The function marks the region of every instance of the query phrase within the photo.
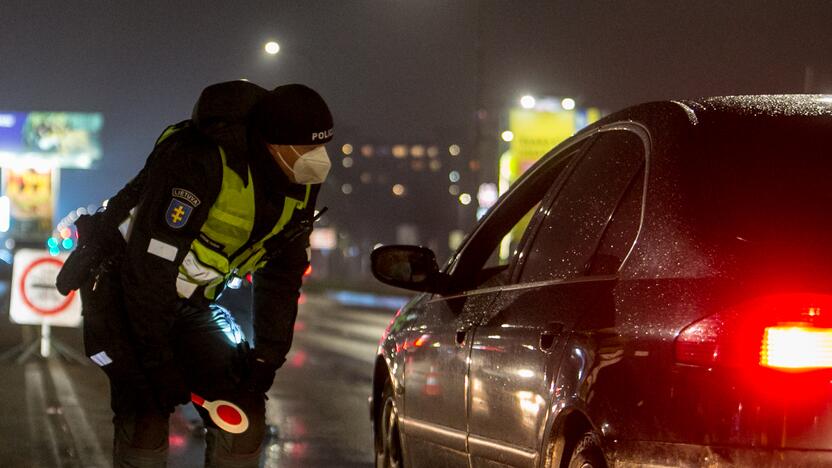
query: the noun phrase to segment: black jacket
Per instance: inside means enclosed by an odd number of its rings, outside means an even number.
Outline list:
[[[157,145],[140,174],[111,201],[106,211],[116,217],[132,204],[127,200],[131,191],[138,195],[138,205],[131,224],[122,274],[125,307],[136,341],[138,356],[146,369],[164,365],[173,359],[172,346],[176,310],[184,299],[178,297],[175,284],[179,266],[199,232],[220,190],[222,178],[222,166],[218,145],[224,148],[229,166],[245,180],[250,166],[254,181],[256,210],[252,241],[270,232],[277,221],[286,195],[302,199],[306,187],[289,182],[258,138],[247,130],[245,115],[264,89],[244,82],[232,82],[207,87],[196,106],[191,120],[181,124],[182,128]],[[254,275],[254,326],[256,347],[260,355],[279,365],[290,349],[302,275],[308,265],[308,232],[288,245],[272,242],[265,245],[269,252],[279,249],[280,255],[274,257]],[[183,193],[188,193],[190,210],[182,221],[172,226],[167,217],[176,197],[180,200]],[[312,217],[319,186],[314,186],[307,209],[297,212],[285,229]],[[188,300],[204,307],[206,301],[199,290]],[[158,245],[163,245],[165,254],[159,256]],[[152,241],[157,248],[149,250]]]

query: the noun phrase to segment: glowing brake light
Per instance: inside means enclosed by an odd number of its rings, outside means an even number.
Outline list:
[[[832,368],[832,295],[810,294],[781,294],[756,298],[692,323],[680,332],[674,343],[675,359],[677,363],[703,367],[726,366],[750,369],[763,367],[779,370],[803,371]]]
[[[765,328],[760,354],[760,365],[764,367],[795,370],[800,369],[811,369],[832,367],[832,329],[826,328],[814,328],[802,326],[775,326]]]

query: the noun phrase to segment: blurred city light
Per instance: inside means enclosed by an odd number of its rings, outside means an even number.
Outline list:
[[[351,155],[353,151],[353,146],[350,144],[344,144],[342,147],[342,153],[345,155]]]
[[[460,179],[460,173],[457,171],[451,171],[448,176],[450,181],[455,183],[459,181]]]
[[[568,98],[564,98],[561,102],[561,106],[566,110],[572,110],[575,108],[576,104],[577,103],[573,100],[575,99]]]
[[[492,207],[496,202],[498,198],[498,189],[497,184],[491,183],[484,183],[479,186],[477,197],[478,203],[481,208],[487,209]]]
[[[448,150],[450,155],[453,156],[458,156],[460,153],[460,148],[458,145],[454,144],[455,145],[451,145]]]
[[[507,130],[501,133],[501,139],[506,142],[510,142],[513,140],[514,136],[513,132]]]
[[[465,231],[459,230],[454,230],[449,233],[449,240],[448,244],[450,249],[455,250],[461,245],[465,237]]]
[[[403,196],[405,192],[405,187],[401,184],[395,184],[392,189],[393,194],[397,196]]]
[[[535,107],[536,101],[534,97],[530,95],[525,95],[520,99],[520,103],[523,108],[526,109],[531,109]]]
[[[456,196],[459,195],[460,191],[460,190],[459,186],[454,184],[455,185],[450,185],[448,190],[449,192],[452,196]]]
[[[352,185],[348,183],[346,183],[341,186],[342,193],[347,194],[347,195],[352,193],[353,189]]]
[[[471,203],[472,199],[471,195],[467,193],[461,193],[459,197],[459,202],[463,205],[468,205]]]
[[[344,159],[343,157],[342,163],[343,167],[348,168],[352,167],[354,162],[352,158],[350,157],[345,157]]]
[[[271,41],[265,44],[265,50],[268,54],[272,55],[276,55],[280,50],[280,47],[278,43],[273,41]]]
[[[395,158],[403,158],[407,156],[407,147],[404,145],[395,145],[392,149],[392,153]]]

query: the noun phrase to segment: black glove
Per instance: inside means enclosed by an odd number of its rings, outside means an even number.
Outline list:
[[[180,369],[172,362],[168,362],[156,367],[145,369],[152,388],[152,392],[156,403],[161,410],[172,412],[176,405],[184,404],[190,401],[190,392]]]
[[[260,393],[265,393],[271,388],[276,372],[286,360],[282,358],[277,361],[267,359],[254,350],[249,354],[249,359],[247,365],[247,375],[243,382],[244,388],[251,392]]]
[[[115,257],[122,253],[126,245],[117,227],[108,225],[103,218],[103,213],[99,212],[93,215],[83,215],[75,222],[78,232],[78,246],[70,255],[59,272],[56,281],[56,287],[61,294],[67,295],[72,291],[81,288],[85,283],[90,282],[101,270],[106,259],[117,263]]]

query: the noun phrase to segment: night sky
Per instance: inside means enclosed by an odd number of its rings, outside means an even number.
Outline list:
[[[95,171],[64,170],[58,214],[107,198],[140,168],[156,137],[166,125],[187,118],[202,87],[213,82],[245,78],[267,87],[298,81],[317,89],[331,104],[338,133],[389,142],[425,142],[440,134],[459,134],[461,142],[471,141],[477,109],[499,110],[525,93],[576,97],[578,104],[612,110],[646,100],[728,94],[803,92],[809,66],[812,70],[811,91],[832,93],[832,1],[497,1],[418,0],[198,1],[1,1],[0,6],[0,110],[98,111],[105,113],[104,160]],[[278,56],[266,56],[262,46],[269,40],[278,40],[282,49]]]

